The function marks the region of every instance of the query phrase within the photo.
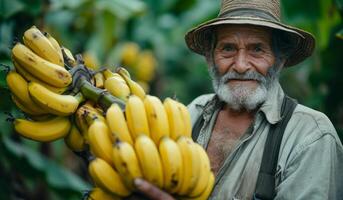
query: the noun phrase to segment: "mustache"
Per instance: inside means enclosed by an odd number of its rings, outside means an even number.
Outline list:
[[[220,81],[223,83],[226,83],[231,80],[254,80],[259,82],[263,84],[266,84],[267,80],[266,81],[266,77],[259,73],[255,71],[248,71],[244,73],[238,73],[234,71],[230,71],[220,77]]]

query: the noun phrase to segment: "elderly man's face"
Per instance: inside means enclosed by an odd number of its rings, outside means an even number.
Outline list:
[[[217,42],[213,54],[214,63],[215,65],[213,69],[210,69],[213,79],[214,88],[219,96],[223,100],[227,102],[234,109],[239,110],[243,108],[250,110],[254,109],[265,100],[269,83],[267,75],[271,68],[275,62],[275,58],[271,46],[271,34],[268,30],[255,26],[244,25],[219,26],[216,32]]]

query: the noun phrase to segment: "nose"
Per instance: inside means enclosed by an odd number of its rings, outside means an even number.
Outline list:
[[[233,66],[233,70],[234,70],[238,73],[242,74],[250,70],[251,66],[250,62],[248,60],[248,55],[246,53],[245,49],[239,49],[235,57],[235,61]]]

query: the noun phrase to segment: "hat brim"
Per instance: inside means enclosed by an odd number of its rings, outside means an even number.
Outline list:
[[[269,21],[261,18],[243,17],[227,17],[225,18],[217,18],[204,23],[193,29],[188,32],[185,36],[185,40],[188,47],[193,51],[201,55],[205,55],[205,52],[208,51],[211,44],[209,44],[209,34],[213,34],[213,28],[222,25],[228,25],[243,24],[261,26],[278,30],[282,31],[288,35],[290,39],[294,40],[295,47],[293,52],[286,61],[284,66],[287,67],[296,65],[304,60],[312,54],[315,47],[315,39],[313,35],[303,30],[274,21]]]

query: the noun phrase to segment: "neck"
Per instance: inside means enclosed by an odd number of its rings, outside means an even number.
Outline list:
[[[251,122],[253,120],[256,113],[256,110],[249,111],[245,109],[239,110],[235,110],[231,108],[226,104],[223,108],[222,111],[224,111],[228,117],[238,121],[249,121]]]

